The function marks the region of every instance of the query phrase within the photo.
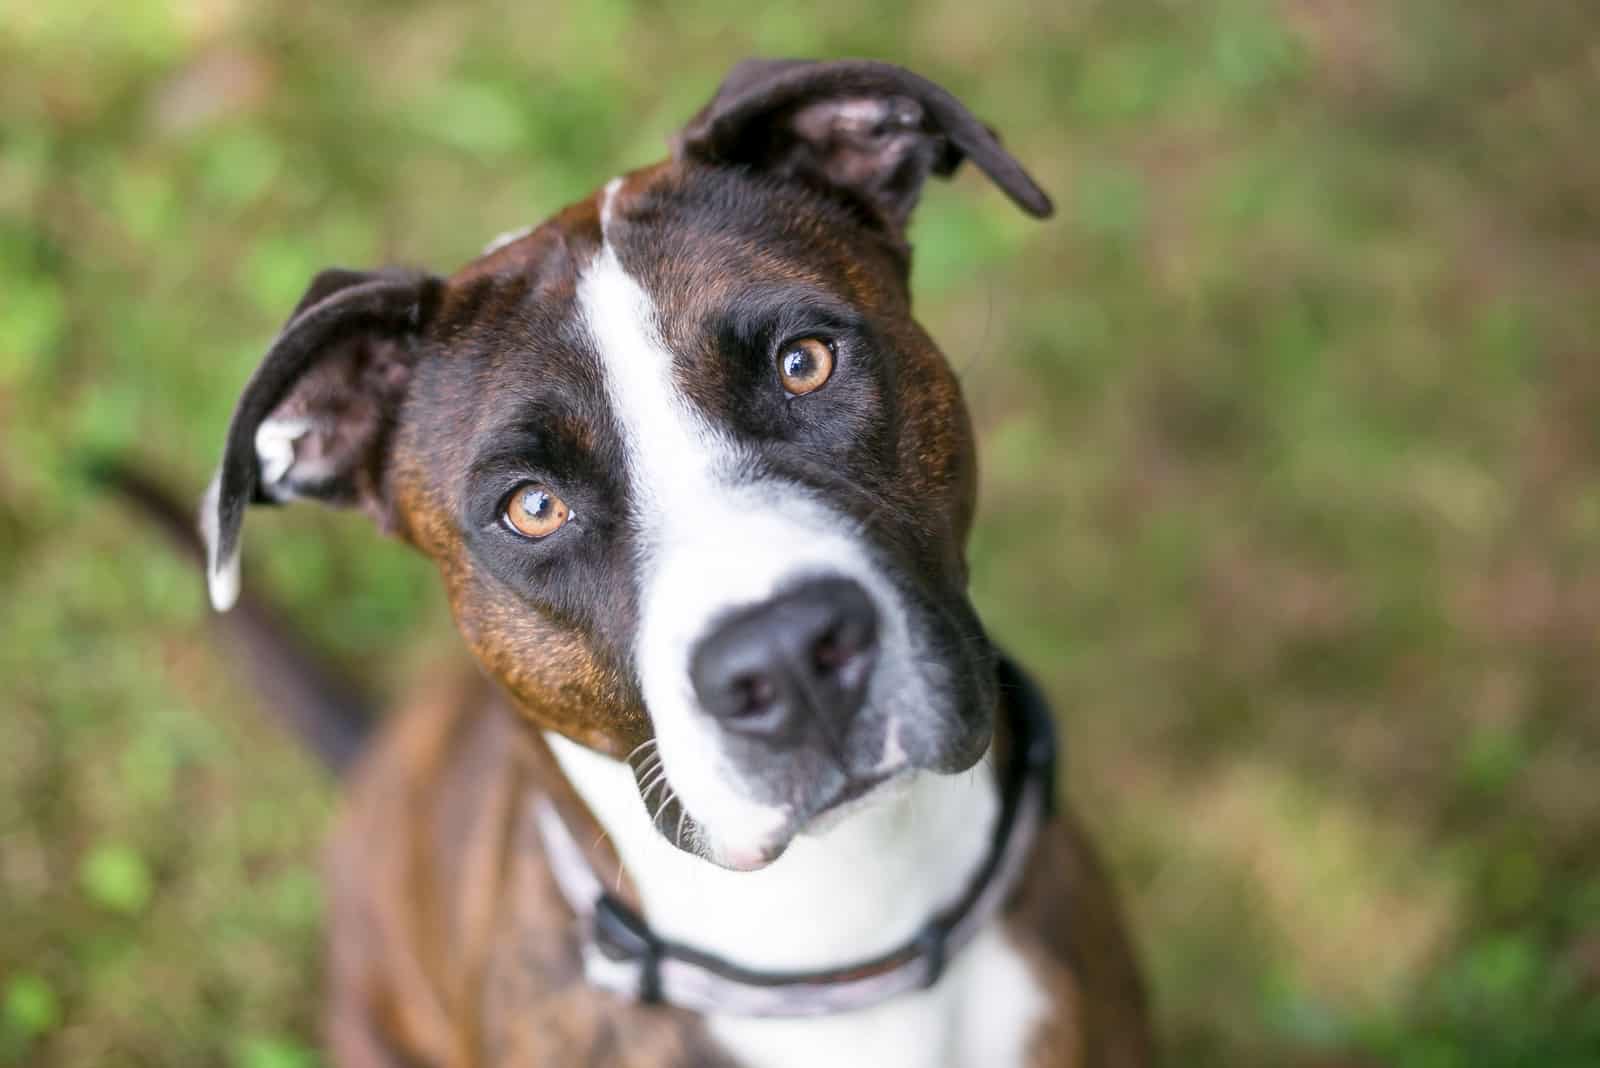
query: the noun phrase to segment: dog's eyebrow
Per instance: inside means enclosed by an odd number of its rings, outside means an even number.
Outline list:
[[[468,468],[468,475],[475,478],[525,471],[532,465],[529,456],[537,452],[544,439],[540,436],[510,427],[491,444],[474,456]]]
[[[553,477],[566,475],[586,455],[596,447],[595,430],[585,419],[574,413],[553,408],[548,403],[522,403],[507,417],[497,420],[477,436],[479,440],[468,464],[467,474],[474,478],[536,471]]]
[[[736,293],[708,311],[705,325],[715,332],[746,343],[761,342],[775,343],[800,334],[822,331],[857,333],[867,330],[867,323],[859,309],[830,292],[808,286],[786,285],[752,287]]]

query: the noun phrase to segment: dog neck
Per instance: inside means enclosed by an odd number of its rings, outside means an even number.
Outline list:
[[[562,770],[609,837],[639,896],[645,915],[658,934],[755,970],[787,971],[828,968],[890,951],[914,936],[935,912],[959,897],[988,853],[1001,804],[989,760],[957,776],[920,773],[887,785],[794,840],[780,858],[756,872],[731,872],[673,847],[652,825],[629,766],[552,734],[547,739]]]
[[[639,894],[647,918],[656,933],[752,969],[779,971],[820,969],[870,958],[905,943],[939,909],[958,897],[984,860],[1002,807],[990,758],[955,776],[920,773],[880,789],[798,839],[771,865],[754,872],[727,871],[672,847],[651,825],[629,766],[550,734],[549,747],[574,788],[609,835]],[[907,1068],[1018,1068],[1026,1062],[1028,1040],[1047,1010],[1049,999],[997,920],[989,922],[932,988],[909,992],[871,1009],[800,1019],[716,1016],[707,1019],[710,1033],[743,1063],[760,1068],[879,1068],[887,1063]]]

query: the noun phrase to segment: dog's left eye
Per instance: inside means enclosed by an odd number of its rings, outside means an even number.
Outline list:
[[[545,486],[534,483],[523,483],[506,498],[502,511],[504,523],[515,533],[529,539],[539,539],[552,534],[567,522],[572,515],[569,507]]]
[[[822,387],[830,378],[835,366],[834,349],[830,343],[820,338],[808,337],[786,343],[780,351],[777,362],[780,379],[787,392],[796,396],[808,394]]]

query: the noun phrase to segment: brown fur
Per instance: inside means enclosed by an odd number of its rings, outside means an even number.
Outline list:
[[[441,440],[462,443],[467,435],[443,433],[416,418],[407,420],[392,462],[394,488],[406,538],[432,558],[440,568],[453,616],[476,659],[504,686],[514,708],[529,720],[612,756],[622,756],[648,736],[648,720],[640,700],[615,668],[604,663],[576,628],[531,612],[503,586],[482,575],[466,551],[454,519],[455,503],[434,493],[435,477],[429,466]],[[455,342],[478,323],[505,321],[535,288],[543,299],[571,303],[579,268],[598,248],[600,235],[597,203],[593,197],[565,209],[532,233],[469,264],[447,282],[432,335],[441,343]],[[588,430],[576,424],[566,429],[582,441]],[[473,411],[470,402],[452,407],[452,413]]]

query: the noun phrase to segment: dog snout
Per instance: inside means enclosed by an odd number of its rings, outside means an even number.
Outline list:
[[[728,730],[783,746],[797,746],[818,732],[830,748],[838,748],[862,704],[878,649],[878,613],[868,593],[853,580],[831,577],[812,580],[726,619],[697,644],[691,657],[691,681],[702,707]]]

